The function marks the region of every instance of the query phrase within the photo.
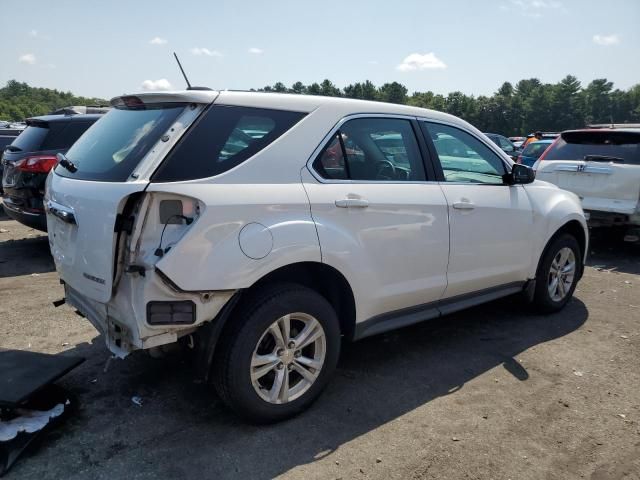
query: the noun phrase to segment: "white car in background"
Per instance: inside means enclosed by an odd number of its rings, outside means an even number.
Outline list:
[[[406,106],[325,97],[241,92],[190,90],[170,93],[149,93],[113,98],[113,109],[79,139],[49,176],[46,195],[50,247],[65,288],[66,300],[103,333],[109,350],[122,358],[139,349],[155,349],[181,340],[196,350],[199,370],[214,383],[222,399],[245,418],[259,422],[282,420],[305,409],[321,392],[336,366],[342,337],[354,340],[433,318],[511,294],[524,293],[541,311],[556,312],[569,301],[582,272],[589,237],[578,197],[547,183],[535,181],[532,169],[514,162],[470,124],[447,114]]]
[[[533,167],[539,179],[552,183],[575,193],[579,196],[591,227],[622,227],[625,234],[624,239],[630,242],[640,242],[640,128],[631,128],[622,125],[609,128],[593,128],[563,132],[556,140],[539,158]]]

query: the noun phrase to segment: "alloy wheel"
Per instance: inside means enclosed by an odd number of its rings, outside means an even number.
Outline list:
[[[326,335],[320,322],[313,316],[300,312],[283,315],[270,325],[262,335],[252,355],[250,373],[252,384],[257,394],[268,403],[283,404],[293,401],[309,390],[319,376],[325,360],[326,352]]]
[[[575,255],[572,249],[568,247],[563,247],[556,254],[551,264],[548,276],[548,291],[552,300],[558,302],[564,299],[570,291],[574,281],[576,270],[576,262]]]

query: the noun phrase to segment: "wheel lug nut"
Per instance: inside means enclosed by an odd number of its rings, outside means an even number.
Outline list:
[[[293,349],[295,346],[295,342],[291,341],[287,345],[289,349]]]
[[[284,355],[284,349],[278,349],[276,353],[278,357],[279,356],[280,357]]]
[[[301,356],[301,352],[300,350],[296,350],[294,353],[294,357],[297,358],[299,358]]]
[[[287,367],[289,371],[293,370],[293,366],[294,368],[293,364],[289,364]]]
[[[284,368],[284,364],[283,363],[279,363],[277,366],[278,371],[279,370],[282,370]]]

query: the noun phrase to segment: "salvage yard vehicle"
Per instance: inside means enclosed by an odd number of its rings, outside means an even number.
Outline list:
[[[532,167],[538,159],[544,152],[554,141],[549,139],[544,139],[529,143],[521,152],[516,161],[527,166]]]
[[[103,333],[109,350],[121,358],[139,349],[155,349],[180,340],[194,349],[199,373],[214,385],[225,403],[248,420],[259,422],[283,420],[305,409],[322,392],[337,364],[342,337],[353,341],[513,294],[521,294],[543,312],[555,312],[567,305],[582,274],[589,236],[578,196],[537,180],[529,167],[514,164],[504,152],[471,125],[451,115],[414,107],[348,99],[269,93],[196,90],[120,96],[110,101],[113,109],[87,131],[61,160],[47,180],[46,201],[50,248],[65,289],[66,301]]]
[[[534,165],[538,178],[573,192],[579,196],[591,227],[620,227],[625,240],[629,242],[640,242],[640,128],[613,127],[564,131],[540,157]]]
[[[43,202],[45,182],[49,172],[57,162],[56,154],[60,152],[64,153],[91,125],[100,118],[101,114],[73,114],[69,115],[53,114],[27,119],[24,131],[5,147],[4,152],[0,159],[3,169],[1,180],[3,207],[8,216],[25,225],[43,231],[47,230],[46,220]]]

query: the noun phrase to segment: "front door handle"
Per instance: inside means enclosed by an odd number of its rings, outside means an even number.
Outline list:
[[[452,206],[456,209],[463,210],[472,210],[476,207],[475,206],[472,202],[468,201],[461,201],[457,202],[454,202]]]
[[[343,199],[337,200],[335,202],[336,207],[343,208],[365,208],[369,206],[369,202],[367,200],[360,198],[347,198]]]

